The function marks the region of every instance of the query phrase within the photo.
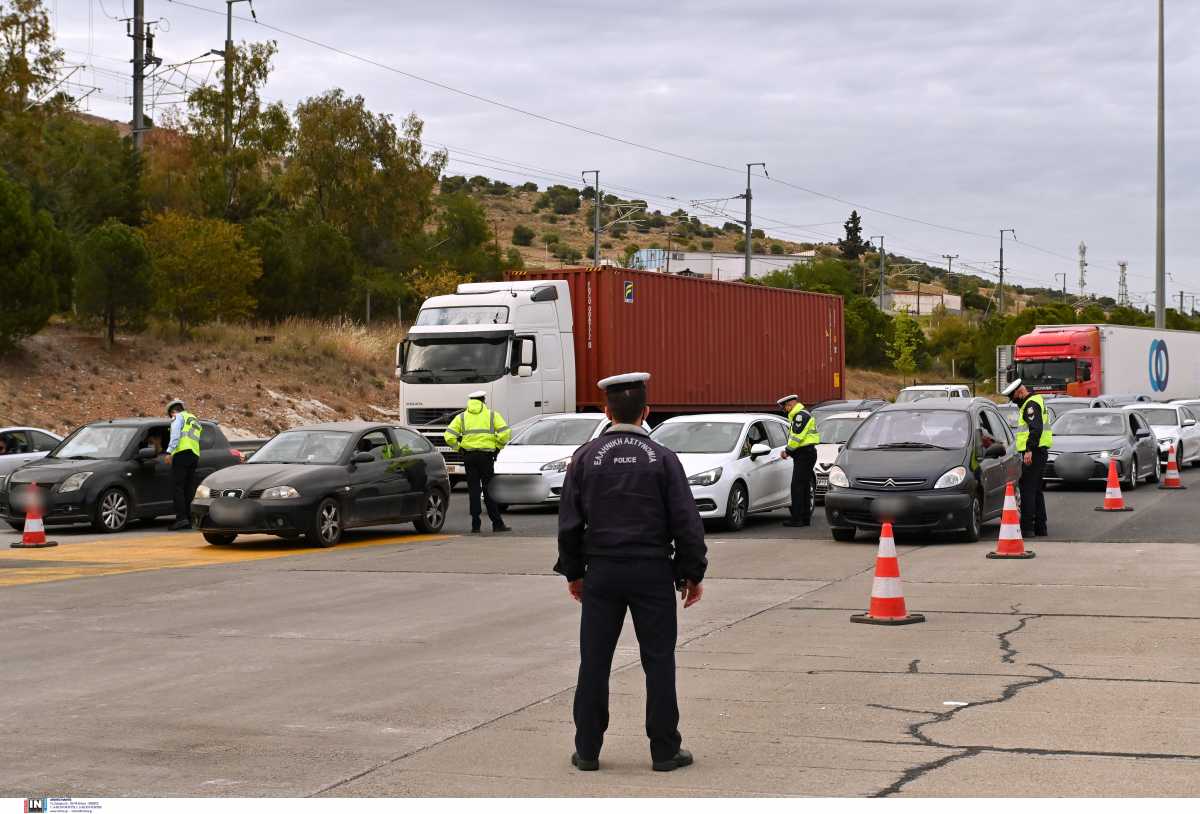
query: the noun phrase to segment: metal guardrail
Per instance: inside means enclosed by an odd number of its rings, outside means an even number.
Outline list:
[[[256,451],[264,445],[271,439],[265,438],[260,438],[256,439],[249,439],[229,440],[230,447],[248,455]]]

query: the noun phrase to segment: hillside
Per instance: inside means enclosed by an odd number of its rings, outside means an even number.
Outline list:
[[[181,343],[166,335],[121,336],[115,349],[106,351],[99,337],[59,323],[31,338],[0,369],[0,425],[33,425],[64,433],[83,423],[104,418],[158,415],[171,397],[182,397],[199,417],[218,419],[230,437],[261,437],[307,422],[354,419],[395,419],[398,393],[392,363],[394,343],[402,337],[393,326],[370,330],[350,325],[321,326],[296,320],[274,328],[217,326],[197,331],[194,343]],[[902,384],[895,374],[852,370],[847,373],[848,397],[892,397]]]

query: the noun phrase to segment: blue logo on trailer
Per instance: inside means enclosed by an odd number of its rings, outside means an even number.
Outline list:
[[[1155,339],[1150,343],[1149,360],[1149,379],[1152,390],[1156,392],[1162,392],[1166,390],[1169,378],[1169,356],[1167,346],[1163,339]]]

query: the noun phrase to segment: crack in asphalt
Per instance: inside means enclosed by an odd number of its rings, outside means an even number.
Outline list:
[[[1032,620],[1040,618],[1040,614],[1032,614],[1021,618],[1016,626],[997,634],[1001,649],[1002,654],[1001,663],[1011,664],[1015,663],[1014,658],[1018,652],[1012,645],[1008,637],[1024,629],[1027,623]]]
[[[909,664],[907,672],[913,674],[919,673],[919,669],[920,658],[914,659]]]

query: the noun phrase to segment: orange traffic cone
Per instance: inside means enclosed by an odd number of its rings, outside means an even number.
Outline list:
[[[11,543],[10,548],[40,548],[58,546],[57,542],[47,540],[44,530],[41,505],[37,484],[33,483],[29,488],[29,504],[26,511],[26,518],[21,541]]]
[[[1020,524],[1019,512],[1016,501],[1013,483],[1009,482],[1006,487],[1000,532],[996,550],[987,554],[987,558],[994,559],[1032,559],[1036,553],[1025,550]]]
[[[1105,498],[1101,507],[1096,507],[1095,511],[1110,512],[1121,512],[1132,511],[1132,508],[1125,505],[1119,482],[1116,460],[1110,457]]]
[[[1176,445],[1172,445],[1169,449],[1168,456],[1167,469],[1163,478],[1163,481],[1158,488],[1163,489],[1186,489],[1181,480],[1177,457],[1177,449]]]
[[[868,613],[851,615],[851,622],[883,625],[901,625],[925,622],[924,614],[907,614],[891,523],[885,522],[881,529],[876,566]]]

